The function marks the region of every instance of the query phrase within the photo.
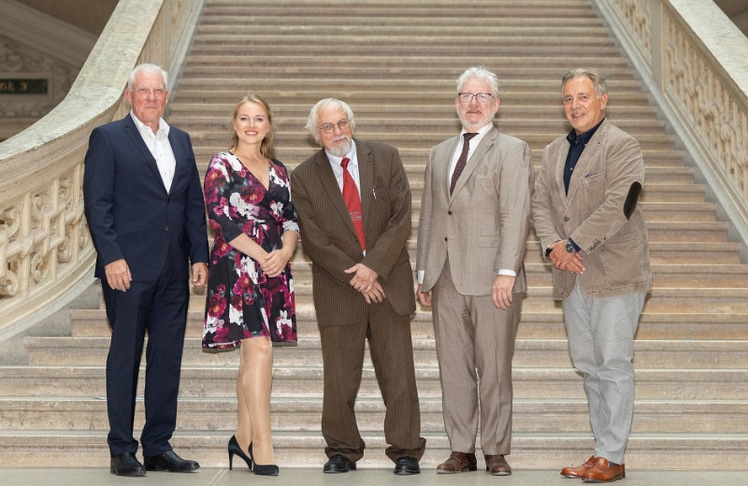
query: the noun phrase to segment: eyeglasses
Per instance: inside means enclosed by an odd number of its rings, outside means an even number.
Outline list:
[[[337,122],[336,124],[332,123],[326,123],[322,125],[316,127],[326,134],[331,134],[334,130],[336,126],[342,132],[348,129],[350,125],[349,120],[344,119]]]
[[[483,104],[487,104],[494,96],[489,93],[479,93],[475,94],[471,93],[458,93],[458,97],[460,101],[460,103],[467,104],[473,101],[473,99],[477,99],[479,103]]]

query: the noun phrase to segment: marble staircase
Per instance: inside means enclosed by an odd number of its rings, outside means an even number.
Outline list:
[[[400,148],[413,192],[413,233],[409,246],[413,260],[423,172],[430,147],[459,131],[453,104],[456,77],[467,67],[481,63],[500,75],[502,105],[497,121],[499,129],[529,142],[537,166],[544,146],[567,129],[560,101],[560,74],[580,65],[599,68],[610,80],[609,119],[641,140],[648,176],[642,201],[649,227],[655,286],[646,304],[636,341],[636,406],[626,464],[635,469],[748,469],[748,291],[745,287],[748,266],[740,262],[739,244],[729,239],[729,231],[679,144],[611,33],[588,0],[472,0],[466,3],[447,0],[279,0],[265,3],[242,0],[210,0],[171,98],[168,121],[190,132],[202,174],[212,153],[228,148],[232,105],[246,92],[261,94],[274,109],[278,158],[291,169],[318,149],[303,129],[310,107],[322,97],[340,97],[353,107],[360,139],[388,142]],[[70,311],[70,335],[26,338],[29,365],[0,367],[0,467],[37,467],[42,454],[46,465],[104,467],[108,464],[104,372],[109,336],[103,307]],[[525,298],[514,363],[515,407],[512,465],[519,469],[552,469],[586,459],[592,447],[581,380],[570,365],[560,307],[551,300],[550,273],[531,231],[526,259],[530,290]],[[322,386],[321,354],[311,298],[311,271],[301,243],[294,261],[298,306],[299,347],[276,348],[272,410],[276,456],[281,467],[318,466],[325,461],[319,428]],[[172,444],[182,453],[212,467],[227,466],[226,443],[235,426],[236,353],[211,354],[200,351],[204,293],[194,292],[191,303],[182,375],[179,425]],[[424,437],[429,441],[422,466],[433,467],[450,453],[441,418],[441,400],[430,313],[420,308],[412,324]],[[358,407],[359,424],[368,447],[361,467],[388,467],[382,430],[383,408],[373,372],[367,361]]]

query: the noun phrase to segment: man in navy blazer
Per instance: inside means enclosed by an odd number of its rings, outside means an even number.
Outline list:
[[[197,462],[183,459],[173,452],[169,442],[176,425],[177,399],[189,294],[190,262],[193,286],[204,286],[207,279],[208,251],[204,201],[192,147],[188,134],[169,125],[161,118],[168,100],[167,75],[161,68],[152,64],[141,64],[130,73],[125,94],[132,111],[124,118],[96,128],[91,134],[86,155],[83,191],[86,218],[97,254],[95,276],[100,279],[112,334],[106,368],[107,405],[110,428],[108,439],[111,456],[111,473],[124,476],[144,476],[146,471],[190,472],[200,467]],[[139,442],[132,436],[138,375],[146,331],[149,337],[146,352],[145,410],[146,420],[141,435],[144,465],[135,458]]]

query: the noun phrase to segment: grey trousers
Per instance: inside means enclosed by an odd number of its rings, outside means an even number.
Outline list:
[[[574,291],[562,302],[572,364],[583,376],[584,389],[587,397],[590,423],[595,442],[594,457],[602,457],[613,463],[622,464],[633,418],[634,388],[634,336],[638,327],[639,318],[645,301],[646,293],[635,293],[603,298],[589,298],[582,293],[577,282]]]

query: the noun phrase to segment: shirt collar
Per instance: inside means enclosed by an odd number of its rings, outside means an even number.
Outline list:
[[[343,158],[348,157],[350,161],[349,163],[349,167],[352,165],[357,167],[356,147],[355,140],[351,139],[351,149],[344,157],[340,157],[332,154],[325,149],[325,153],[330,163],[334,169],[340,169],[341,165],[340,164]]]
[[[472,138],[471,145],[476,146],[473,141],[477,141],[481,140],[490,129],[493,128],[493,123],[488,123],[483,126],[476,131],[476,136]],[[460,137],[462,140],[463,135],[468,132],[463,128],[460,133]]]
[[[604,117],[598,124],[591,129],[586,132],[577,135],[573,128],[567,135],[567,140],[571,145],[580,144],[586,145],[604,121],[605,121]]]
[[[136,117],[132,111],[130,111],[130,116],[134,121],[138,130],[141,134],[146,133],[153,134],[152,128],[145,124]],[[159,128],[155,135],[155,136],[159,136],[168,137],[169,131],[169,126],[163,118],[159,118]]]

